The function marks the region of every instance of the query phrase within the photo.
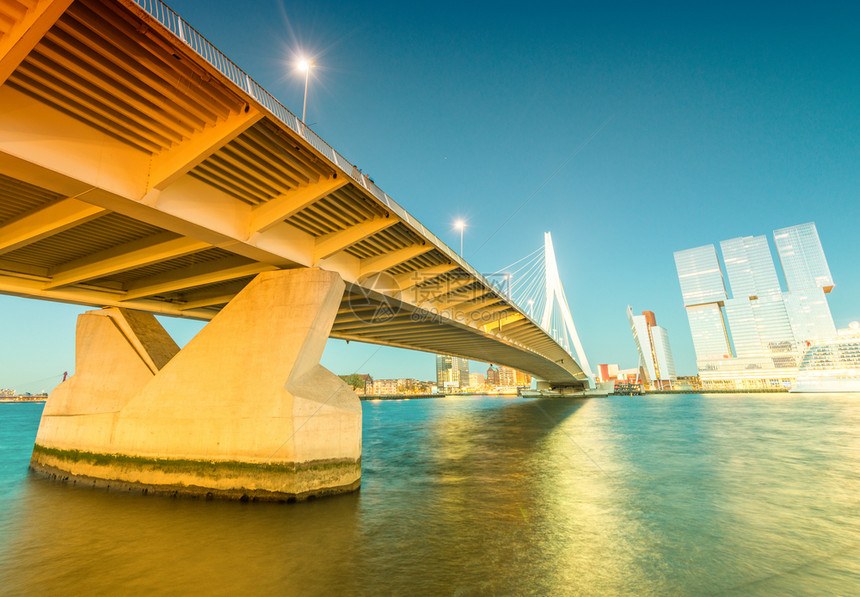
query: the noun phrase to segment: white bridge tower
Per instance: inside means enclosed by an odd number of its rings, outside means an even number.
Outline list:
[[[594,377],[575,327],[568,302],[560,279],[551,234],[546,231],[544,246],[534,251],[527,256],[507,268],[509,280],[513,279],[511,293],[513,299],[533,320],[540,313],[539,325],[560,345],[575,358],[581,369],[588,377],[590,385],[594,387]]]

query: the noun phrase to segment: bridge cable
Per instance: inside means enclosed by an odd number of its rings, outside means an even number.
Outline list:
[[[531,253],[514,262],[503,268],[501,271],[505,271],[509,270],[519,263],[533,256],[537,253],[542,252],[545,246],[541,245]]]

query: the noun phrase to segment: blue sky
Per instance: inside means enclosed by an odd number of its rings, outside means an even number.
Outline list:
[[[310,84],[307,121],[327,142],[373,177],[378,185],[453,247],[460,243],[453,219],[466,218],[465,255],[479,271],[495,271],[539,247],[545,230],[553,234],[562,279],[589,361],[635,366],[636,354],[625,315],[626,306],[655,312],[659,323],[668,329],[679,374],[695,374],[695,359],[672,256],[674,251],[746,235],[771,235],[775,228],[815,221],[836,283],[829,303],[838,328],[860,317],[860,196],[860,9],[856,3],[781,3],[777,4],[605,3],[592,7],[573,3],[481,3],[201,2],[181,0],[169,4],[296,114],[301,113],[304,78],[292,68],[294,57],[302,51],[319,63]],[[23,384],[74,369],[74,316],[81,308],[0,296],[0,318],[5,338],[0,354],[0,387],[39,390]],[[330,341],[323,364],[340,374],[358,370],[380,377],[433,377],[432,355]],[[191,337],[200,324],[163,320],[181,344]],[[494,235],[511,213],[533,194],[526,207]],[[591,141],[566,163],[571,154],[599,129]]]

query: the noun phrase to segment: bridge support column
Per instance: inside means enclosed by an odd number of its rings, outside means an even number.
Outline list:
[[[353,389],[318,363],[343,294],[344,283],[336,273],[313,269],[261,273],[218,314],[184,349],[179,349],[152,315],[114,308],[88,312],[79,317],[76,340],[76,373],[51,393],[44,410],[31,461],[33,470],[80,483],[152,492],[248,499],[289,500],[354,490],[360,485],[361,405]]]

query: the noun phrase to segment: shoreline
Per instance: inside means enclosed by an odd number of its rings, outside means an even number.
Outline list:
[[[719,394],[728,393],[749,394],[772,393],[789,393],[789,388],[770,388],[766,389],[745,389],[731,390],[727,389],[673,390],[658,390],[643,392],[643,394]]]
[[[405,400],[414,399],[438,399],[450,397],[494,396],[518,397],[516,393],[508,393],[504,394],[498,393],[463,393],[451,394],[437,393],[433,394],[429,393],[423,394],[400,394],[378,395],[358,395],[361,401]]]
[[[400,394],[372,396],[359,396],[361,401],[389,401],[419,399],[439,399],[451,397],[498,397],[537,398],[541,396],[519,396],[515,394],[476,393],[472,394],[422,394],[414,395]],[[714,389],[712,390],[658,390],[645,392],[634,396],[663,395],[684,395],[735,394],[789,394],[789,389],[742,389],[736,390]],[[568,397],[573,398],[611,398],[616,396],[623,397],[629,396],[629,394],[594,394],[582,393],[563,396],[542,396],[548,398]]]
[[[421,394],[362,395],[358,396],[361,401],[388,401],[418,399],[440,399],[450,397],[470,397],[474,396],[489,397],[523,397],[516,394],[479,393],[461,394],[443,394],[439,393],[433,394]],[[684,394],[696,395],[719,394],[788,394],[789,389],[740,389],[736,390],[722,389],[700,390],[657,390],[644,392],[639,396],[652,395],[661,395]],[[0,404],[31,403],[46,403],[47,397],[19,397],[0,398]],[[587,394],[571,395],[568,397],[599,397],[628,396],[628,394],[609,394],[605,395],[601,394]]]
[[[361,401],[375,401],[392,400],[415,399],[443,398],[447,396],[444,394],[435,394],[428,393],[424,394],[414,394],[410,395],[404,394],[376,395],[357,395]]]

